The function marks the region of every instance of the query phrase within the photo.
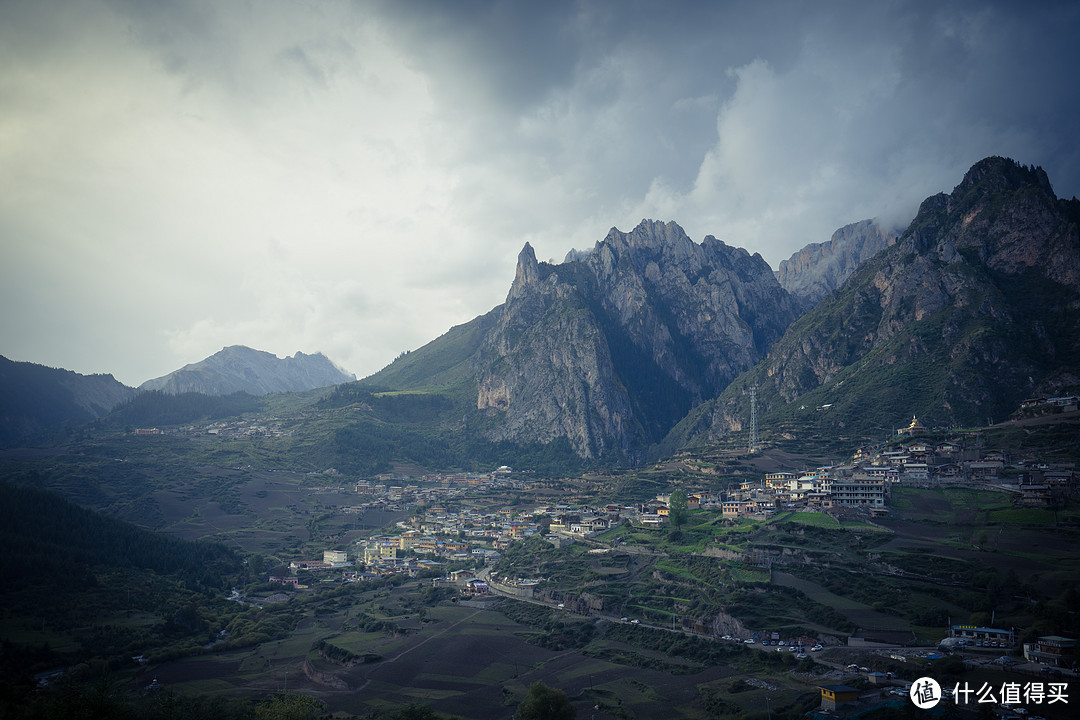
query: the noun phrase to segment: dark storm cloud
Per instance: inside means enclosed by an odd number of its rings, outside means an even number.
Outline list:
[[[1077,25],[1076,9],[1069,3],[1050,4],[1033,11],[1011,3],[599,3],[432,3],[387,6],[414,61],[429,75],[462,134],[457,150],[463,163],[487,151],[494,161],[517,162],[577,183],[580,197],[614,222],[633,222],[624,212],[670,209],[702,232],[753,231],[730,239],[739,244],[759,244],[773,262],[837,224],[861,218],[845,216],[834,205],[903,222],[926,194],[949,188],[969,165],[988,153],[1015,153],[1047,166],[1065,187],[1077,188],[1075,143],[1060,130],[1075,111],[1076,93],[1062,88],[1063,66],[1075,66],[1076,52],[1070,35]],[[806,222],[792,214],[790,224],[752,230],[786,190],[796,195],[790,202],[822,203],[818,219]],[[757,82],[771,83],[777,95],[774,105],[754,107]],[[656,186],[662,203],[635,202]],[[747,152],[715,152],[742,141]],[[731,138],[744,123],[752,125],[746,138]]]
[[[562,258],[571,247],[591,247],[613,224],[627,230],[643,217],[679,221],[696,241],[708,233],[763,255],[773,266],[806,243],[824,241],[840,225],[875,216],[903,225],[926,196],[951,189],[974,162],[993,153],[1044,166],[1060,195],[1080,194],[1077,128],[1080,6],[1075,3],[949,2],[498,2],[278,0],[247,4],[204,0],[27,2],[0,3],[0,282],[4,295],[0,353],[82,371],[112,371],[134,384],[239,342],[283,354],[321,350],[360,376],[503,301],[521,245],[528,240],[541,258]]]

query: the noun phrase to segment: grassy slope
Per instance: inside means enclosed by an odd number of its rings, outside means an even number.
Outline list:
[[[438,390],[445,391],[469,384],[472,378],[469,362],[478,349],[485,333],[489,330],[497,315],[497,309],[466,323],[452,328],[444,334],[420,348],[404,354],[378,372],[359,381],[361,385],[384,390]]]

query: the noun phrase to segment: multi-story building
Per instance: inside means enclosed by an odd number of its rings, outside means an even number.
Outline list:
[[[834,479],[831,486],[831,506],[864,506],[872,508],[885,508],[886,491],[884,482],[880,480],[847,478],[843,479]]]
[[[323,553],[323,562],[333,567],[340,567],[348,564],[348,555],[346,551],[328,550]]]

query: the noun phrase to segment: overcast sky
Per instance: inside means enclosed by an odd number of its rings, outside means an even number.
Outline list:
[[[674,2],[300,1],[0,0],[0,355],[86,373],[106,372],[134,386],[237,343],[283,355],[321,351],[358,378],[504,301],[517,255],[527,240],[543,260],[593,246],[613,226],[628,232],[643,218],[677,221],[699,243],[706,234],[760,254],[774,267],[806,243],[826,241],[842,225],[874,216],[906,226],[924,197],[953,188],[973,162],[992,154],[1044,167],[1060,197],[1079,195],[1080,2]]]

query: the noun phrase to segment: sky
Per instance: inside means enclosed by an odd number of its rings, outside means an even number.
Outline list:
[[[927,196],[952,190],[972,163],[999,154],[1046,170],[1059,197],[1080,196],[1080,81],[1080,2],[800,2],[408,0],[384,1],[0,0],[0,356],[91,374],[104,372],[133,387],[238,343],[280,355],[320,352],[359,378],[504,302],[524,242],[541,258],[560,262],[569,250],[592,248],[613,226],[628,232],[644,218],[678,222],[697,243],[708,234],[764,257],[773,268],[807,243],[825,242],[838,227],[870,217],[904,228]]]

